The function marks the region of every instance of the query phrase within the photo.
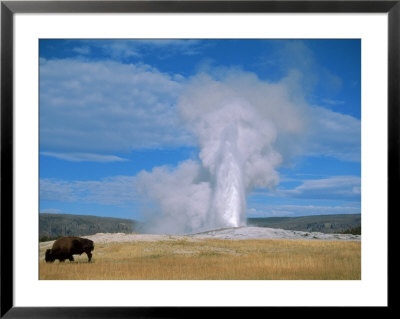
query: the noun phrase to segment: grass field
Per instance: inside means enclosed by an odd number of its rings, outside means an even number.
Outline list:
[[[96,243],[93,255],[92,263],[88,263],[86,253],[81,256],[75,255],[75,261],[62,263],[56,262],[49,264],[45,263],[44,258],[45,249],[40,249],[39,272],[39,279],[46,280],[164,280],[361,280],[361,243],[354,241],[287,240],[228,240],[204,239],[196,241],[183,240],[171,241],[141,242],[107,243]]]

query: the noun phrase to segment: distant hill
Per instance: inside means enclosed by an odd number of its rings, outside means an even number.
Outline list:
[[[39,213],[39,237],[40,241],[53,239],[62,236],[79,236],[92,235],[98,233],[130,233],[138,231],[139,226],[139,222],[134,220],[115,218],[94,216],[63,214],[55,214]]]
[[[310,232],[335,233],[348,233],[361,234],[361,214],[341,214],[339,215],[320,215],[314,216],[292,217],[276,217],[254,218],[248,218],[247,223],[248,226],[253,226],[274,228],[278,228],[288,230],[294,230]]]

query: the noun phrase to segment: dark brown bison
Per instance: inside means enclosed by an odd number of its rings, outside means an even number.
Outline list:
[[[76,237],[64,237],[55,241],[51,249],[47,249],[45,255],[45,262],[53,262],[58,258],[60,262],[64,262],[64,260],[68,259],[72,262],[74,260],[73,255],[77,254],[81,255],[82,253],[86,253],[88,257],[88,260],[90,263],[92,255],[91,253],[94,249],[94,245],[93,241],[84,238]]]

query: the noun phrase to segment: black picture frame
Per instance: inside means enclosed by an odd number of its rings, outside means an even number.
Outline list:
[[[156,307],[152,308],[140,307],[100,307],[14,307],[13,300],[13,142],[13,17],[15,13],[120,13],[124,12],[195,13],[229,12],[248,13],[264,12],[277,13],[301,12],[314,13],[388,13],[388,167],[388,225],[394,224],[390,222],[392,216],[397,212],[395,200],[398,196],[399,182],[399,158],[400,130],[398,125],[400,103],[400,0],[392,1],[373,1],[367,0],[345,1],[278,1],[195,1],[1,1],[1,282],[1,317],[10,318],[133,318],[171,318],[201,316],[209,312],[217,316],[241,315],[244,310],[247,318],[261,312],[270,315],[281,315],[282,309],[274,307],[254,307],[250,309],[241,309],[219,307],[211,309],[206,307],[201,308],[183,307]],[[295,311],[297,315],[309,313],[309,309],[291,307],[287,310]],[[343,310],[338,307],[329,309],[331,315],[341,315]],[[379,309],[389,310],[392,303],[389,293],[388,306]],[[390,252],[390,237],[393,233],[388,230],[388,246]]]

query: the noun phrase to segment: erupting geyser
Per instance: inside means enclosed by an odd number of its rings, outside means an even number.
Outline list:
[[[240,154],[237,148],[237,129],[234,125],[230,125],[223,129],[218,151],[219,157],[215,166],[213,174],[214,178],[214,190],[210,212],[210,224],[219,227],[236,227],[245,225],[246,221],[246,202],[245,191],[243,181],[243,170],[240,158]]]
[[[300,114],[302,105],[298,100],[294,103],[294,95],[289,90],[285,80],[276,84],[262,82],[251,73],[228,74],[224,79],[216,80],[204,74],[197,76],[188,84],[180,98],[177,109],[188,130],[195,136],[199,149],[199,161],[189,160],[182,162],[174,169],[163,167],[156,168],[151,172],[139,173],[138,186],[145,198],[152,201],[147,213],[154,217],[151,222],[152,227],[151,231],[173,233],[190,233],[225,227],[238,227],[246,224],[246,197],[255,187],[273,187],[278,184],[279,178],[276,168],[283,162],[282,151],[290,147],[290,143],[296,143],[296,137],[304,129]]]

